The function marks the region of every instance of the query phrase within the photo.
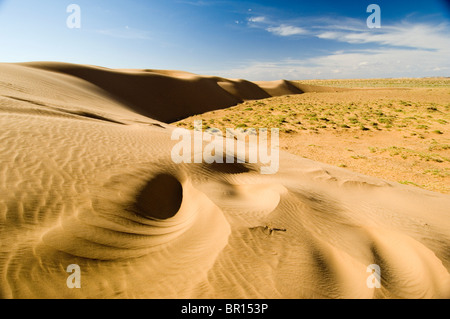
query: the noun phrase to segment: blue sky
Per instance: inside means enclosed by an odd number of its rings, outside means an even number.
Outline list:
[[[140,0],[71,0],[0,0],[0,62],[58,61],[89,64],[115,68],[179,69],[196,73],[254,80],[401,77],[450,76],[450,7],[445,0],[388,0],[328,1],[318,0],[274,1]],[[373,2],[381,7],[381,29],[367,28],[367,6]],[[81,29],[69,29],[65,22],[70,15],[65,9],[72,3],[81,6]]]

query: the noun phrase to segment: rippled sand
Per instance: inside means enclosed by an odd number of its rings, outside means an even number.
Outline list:
[[[5,298],[450,298],[450,197],[362,175],[281,152],[279,173],[272,175],[260,175],[260,164],[175,164],[171,158],[173,126],[163,123],[195,114],[233,105],[244,99],[253,99],[276,95],[326,89],[296,86],[290,82],[256,83],[212,77],[203,77],[183,72],[146,70],[116,70],[56,63],[0,64],[0,297]],[[81,289],[68,289],[66,267],[72,264],[80,265],[81,272]],[[369,288],[367,266],[378,264],[381,270],[381,288]]]

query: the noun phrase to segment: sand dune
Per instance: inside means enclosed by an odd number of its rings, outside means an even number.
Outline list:
[[[450,196],[362,175],[281,152],[279,173],[261,176],[259,164],[175,164],[171,158],[173,126],[162,123],[209,110],[231,106],[243,100],[329,89],[300,86],[286,81],[261,83],[202,76],[176,71],[138,70],[112,70],[97,67],[51,63],[0,64],[0,298],[450,298]],[[81,289],[69,289],[66,284],[67,265],[78,264],[81,270]],[[367,266],[377,264],[381,270],[381,288],[369,288]]]
[[[338,88],[333,88],[321,86],[302,84],[297,82],[293,82],[284,80],[279,80],[277,81],[254,82],[271,96],[278,96],[283,95],[298,94],[316,92],[336,92],[349,90],[350,89]]]
[[[265,98],[272,96],[301,93],[305,90],[310,91],[328,89],[315,86],[293,84],[286,81],[282,81],[262,86],[243,80],[233,80],[210,76],[201,76],[185,72],[164,70],[160,71],[154,70],[114,70],[91,66],[85,66],[63,63],[40,63],[34,62],[20,64],[25,67],[54,72],[66,75],[71,75],[88,82],[102,89],[107,94],[126,105],[139,114],[164,122],[173,122],[179,119],[217,109],[233,106],[244,100],[249,100]]]

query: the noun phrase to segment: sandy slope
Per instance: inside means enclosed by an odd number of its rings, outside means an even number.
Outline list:
[[[170,138],[173,127],[160,122],[233,105],[242,100],[316,89],[296,86],[289,82],[261,83],[198,76],[183,72],[146,70],[118,70],[54,63],[34,63],[20,65],[0,64],[0,298],[381,298],[450,298],[450,197],[365,176],[281,152],[280,171],[274,175],[260,175],[259,164],[174,164],[170,156],[174,142]],[[77,263],[82,271],[81,289],[68,289],[66,266]],[[365,282],[370,274],[365,269],[372,264],[379,264],[382,276],[381,289],[369,288]],[[269,233],[267,226],[287,230]]]
[[[55,72],[59,74],[68,74],[87,81],[104,90],[104,93],[128,106],[138,113],[160,121],[173,122],[179,119],[217,109],[229,107],[245,100],[265,98],[276,95],[301,93],[307,91],[322,90],[322,88],[315,86],[297,84],[285,82],[270,84],[267,90],[263,87],[251,82],[243,80],[233,80],[210,76],[200,76],[186,72],[162,70],[114,70],[92,66],[85,66],[63,63],[44,63],[34,62],[21,64],[22,66],[31,67],[35,69]],[[327,89],[331,91],[340,89]]]

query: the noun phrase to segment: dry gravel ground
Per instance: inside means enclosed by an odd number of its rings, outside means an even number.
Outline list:
[[[351,88],[351,90],[340,92],[309,93],[276,97],[255,101],[247,101],[231,108],[210,112],[188,118],[175,124],[181,127],[193,129],[193,120],[203,119],[204,129],[211,127],[221,129],[224,133],[226,128],[280,128],[280,149],[306,158],[346,168],[353,171],[434,191],[449,194],[450,190],[450,78],[427,78],[423,79],[332,80],[301,81],[301,83]]]

